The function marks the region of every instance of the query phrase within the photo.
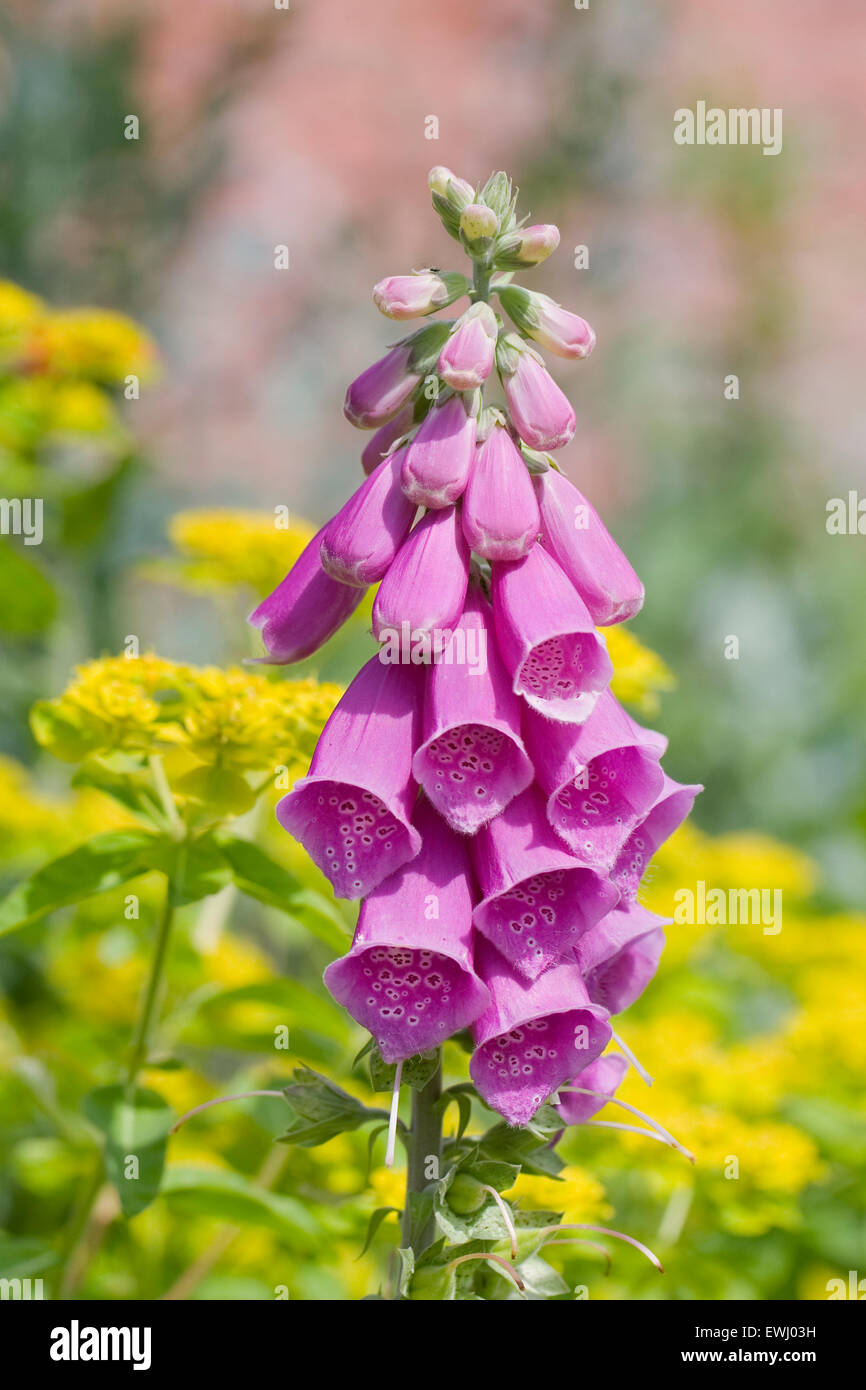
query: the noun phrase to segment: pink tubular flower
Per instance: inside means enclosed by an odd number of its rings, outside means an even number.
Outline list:
[[[475,928],[488,938],[520,974],[531,980],[563,959],[568,959],[579,938],[616,905],[618,892],[602,875],[578,861],[562,847],[548,825],[541,796],[534,786],[517,797],[471,841],[473,863],[483,898],[474,911]]]
[[[581,726],[556,723],[527,708],[524,717],[524,733],[539,783],[548,797],[547,814],[550,823],[576,856],[588,863],[608,872],[631,830],[655,802],[664,782],[656,736],[643,737],[644,732],[626,713],[609,690],[603,691],[587,720]]]
[[[382,579],[409,533],[416,511],[415,505],[406,498],[399,483],[403,451],[399,450],[388,456],[356,491],[322,532],[321,553],[322,564],[327,573],[344,584],[365,587]]]
[[[268,655],[262,660],[274,664],[288,664],[303,660],[321,647],[342,625],[357,607],[363,595],[363,590],[337,581],[324,571],[321,563],[320,548],[324,531],[320,531],[309,543],[282,582],[252,613],[248,621],[260,631]]]
[[[476,302],[457,321],[439,356],[437,370],[441,378],[456,391],[467,391],[482,387],[492,371],[494,361],[498,327],[495,315],[486,302]]]
[[[673,919],[656,916],[633,899],[614,909],[579,940],[576,949],[576,957],[592,1000],[606,1008],[610,1014],[618,1014],[630,1006],[641,994],[655,973],[665,940],[663,928]]]
[[[461,532],[456,508],[451,508],[427,513],[409,534],[379,587],[373,607],[373,630],[376,640],[390,644],[384,658],[393,660],[393,642],[405,632],[411,635],[412,640],[441,637],[453,631],[461,616],[468,586],[470,556]]]
[[[588,357],[595,345],[596,339],[594,331],[583,318],[565,309],[550,297],[518,286],[508,285],[499,290],[500,303],[518,327],[536,342],[558,356],[573,360]]]
[[[373,290],[373,298],[377,307],[385,316],[397,320],[405,320],[427,315],[452,303],[468,291],[468,283],[464,274],[426,270],[415,274],[388,277],[378,282]]]
[[[585,1123],[607,1104],[607,1100],[614,1095],[629,1068],[627,1059],[618,1053],[609,1053],[596,1059],[569,1080],[584,1090],[597,1092],[596,1096],[586,1095],[564,1090],[560,1094],[556,1108],[566,1125],[574,1125]]]
[[[634,617],[641,609],[644,599],[644,587],[628,560],[609,534],[592,506],[564,475],[552,468],[536,476],[535,481],[541,519],[541,544],[554,558],[576,588],[596,624],[602,626],[614,624]]]
[[[328,988],[356,1021],[371,1032],[386,1063],[393,1064],[439,1044],[474,1021],[489,1003],[489,993],[473,970],[471,913],[473,904],[472,874],[463,842],[453,835],[424,798],[419,798],[412,823],[422,842],[418,855],[374,889],[363,902],[350,953],[329,965],[323,977]]]
[[[363,469],[368,476],[379,465],[397,441],[412,430],[414,422],[414,404],[410,401],[394,418],[374,432],[360,455]]]
[[[455,831],[471,835],[497,815],[512,798],[531,784],[534,772],[520,736],[520,702],[514,694],[492,637],[490,607],[474,586],[469,590],[463,615],[448,646],[428,674],[424,703],[423,740],[413,759],[413,774],[435,807]]]
[[[601,691],[609,684],[613,670],[604,642],[596,631],[590,614],[559,566],[537,543],[522,560],[493,566],[492,583],[493,614],[498,647],[513,680],[514,692],[523,696],[532,707],[551,718],[577,724],[588,717]]]
[[[503,957],[485,941],[476,946],[476,969],[491,993],[491,1004],[472,1027],[476,1049],[470,1064],[470,1074],[482,1098],[512,1125],[525,1126],[548,1097],[601,1054],[611,1035],[606,1010],[591,1002],[578,969],[572,961],[552,968],[529,983],[514,976]]]
[[[277,816],[284,828],[300,842],[332,884],[336,895],[352,899],[362,897],[413,857],[420,848],[420,835],[409,822],[417,790],[411,771],[412,754],[418,742],[421,674],[415,667],[383,665],[376,656],[361,669],[330,716],[319,739],[309,771],[278,804]]]
[[[664,773],[662,787],[652,807],[630,834],[618,856],[611,874],[611,880],[620,891],[623,902],[635,898],[642,877],[651,859],[661,845],[690,814],[696,797],[704,788],[700,785],[681,785]]]
[[[541,450],[556,449],[570,442],[575,432],[576,418],[571,404],[549,374],[540,355],[518,336],[511,334],[499,339],[497,347],[497,364],[511,417],[520,436],[530,447]]]
[[[401,478],[403,491],[412,503],[434,509],[450,506],[461,496],[466,487],[473,458],[477,420],[467,408],[467,402],[459,395],[453,395],[442,404],[434,407],[426,417],[403,455]]]
[[[559,247],[560,235],[558,228],[552,224],[538,224],[516,230],[501,237],[496,246],[494,263],[499,270],[515,270],[536,265],[547,259]]]
[[[540,518],[532,480],[525,463],[506,429],[501,424],[494,424],[487,438],[477,448],[462,507],[463,533],[471,549],[491,561],[511,561],[522,558],[535,543],[540,529]]]
[[[446,321],[436,321],[419,330],[393,347],[388,353],[360,374],[348,388],[344,404],[344,413],[352,424],[361,429],[374,429],[388,422],[399,412],[413,393],[424,375],[434,367],[452,325]]]

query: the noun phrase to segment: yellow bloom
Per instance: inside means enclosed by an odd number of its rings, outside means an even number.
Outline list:
[[[170,539],[184,558],[180,566],[154,568],[156,578],[162,568],[164,576],[190,587],[207,591],[216,587],[247,586],[262,596],[277,586],[314,535],[314,529],[306,520],[298,519],[286,528],[278,526],[274,513],[224,509],[205,509],[179,513],[171,519],[169,530]]]
[[[99,309],[78,308],[51,312],[41,326],[41,349],[47,370],[57,375],[85,378],[110,384],[122,384],[129,374],[145,380],[154,374],[156,366],[156,353],[153,343],[144,330],[124,315]]]
[[[146,756],[177,749],[185,756],[178,761],[167,758],[166,768],[184,778],[177,793],[208,800],[208,779],[190,782],[191,769],[204,766],[238,778],[247,771],[292,767],[307,760],[324,723],[342,693],[340,687],[311,680],[277,681],[258,671],[242,668],[190,667],[149,655],[105,658],[80,667],[68,689],[58,699],[38,702],[30,718],[37,741],[58,757],[73,762],[118,751]],[[250,805],[257,792],[250,788]]]
[[[532,1210],[562,1211],[565,1222],[580,1222],[606,1220],[613,1212],[607,1201],[604,1187],[595,1177],[583,1168],[570,1164],[562,1170],[559,1181],[551,1177],[521,1173],[514,1186],[507,1194],[509,1201],[519,1201],[522,1208]]]
[[[391,1168],[380,1167],[372,1172],[370,1178],[370,1187],[375,1195],[377,1207],[388,1206],[401,1210],[405,1199],[405,1173]]]
[[[653,716],[660,707],[659,694],[674,688],[675,682],[673,675],[660,656],[642,644],[635,636],[620,625],[601,629],[615,672],[610,688],[619,700],[635,706],[644,716]]]

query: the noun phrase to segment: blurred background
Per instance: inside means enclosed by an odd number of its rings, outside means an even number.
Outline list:
[[[68,771],[39,755],[27,721],[33,700],[61,692],[75,663],[122,650],[127,636],[177,662],[237,663],[255,649],[241,621],[286,558],[262,552],[259,572],[239,552],[265,535],[207,514],[214,508],[264,515],[288,506],[298,535],[327,518],[359,483],[359,436],[341,416],[345,385],[395,337],[369,299],[375,280],[426,265],[457,266],[456,249],[430,211],[425,175],[437,163],[474,182],[503,167],[521,188],[521,209],[561,227],[561,248],[531,282],[592,322],[599,344],[589,363],[553,368],[578,410],[578,433],[560,461],[600,512],[645,582],[648,600],[632,631],[676,676],[653,720],[670,737],[669,773],[705,785],[692,838],[680,839],[653,884],[653,906],[668,911],[664,889],[697,880],[786,890],[786,927],[777,939],[746,927],[681,934],[636,1033],[701,1112],[680,1117],[683,1143],[703,1125],[722,1158],[753,1142],[766,1178],[745,1193],[712,1174],[693,1190],[674,1159],[589,1136],[579,1151],[586,1211],[613,1210],[640,1235],[647,1212],[682,1256],[663,1290],[628,1261],[603,1297],[826,1297],[826,1279],[865,1266],[861,1078],[866,857],[866,637],[862,536],[827,533],[827,501],[863,488],[866,261],[863,256],[866,13],[856,0],[838,0],[831,15],[807,0],[594,0],[586,11],[565,0],[400,1],[294,0],[286,11],[264,0],[4,2],[0,16],[0,355],[0,480],[4,497],[34,494],[21,478],[35,468],[48,517],[42,546],[0,537],[1,742],[10,826],[20,830],[28,797],[34,833],[8,860],[7,880],[65,840],[31,809],[66,793]],[[105,922],[69,924],[68,955],[42,959],[41,928],[18,940],[5,974],[25,1043],[45,1064],[86,1037],[97,1077],[122,1005],[99,1044],[66,1012],[86,940],[97,948]],[[9,1186],[0,1218],[13,1240],[42,1239],[69,1207],[61,1135],[12,1088]],[[198,1253],[177,1248],[159,1203],[106,1245],[88,1287],[92,1297],[158,1296]],[[784,151],[674,144],[673,112],[703,99],[710,106],[783,108]],[[359,1297],[373,1275],[347,1251],[360,1215],[347,1216],[346,1257],[327,1269],[271,1213],[268,1239],[292,1259],[297,1297]],[[189,1286],[210,1297],[270,1297],[263,1230],[251,1220],[244,1239]],[[308,1191],[330,1213],[329,1192],[363,1190],[363,1160],[345,1138],[342,1155],[311,1151],[325,1172],[283,1172],[284,1192]],[[276,1122],[252,1108],[236,1132],[215,1128],[212,1143],[250,1172]],[[368,641],[361,624],[314,663],[321,679],[345,682]],[[254,918],[240,921],[241,972],[273,969]],[[9,349],[40,314],[41,358]],[[296,968],[316,980],[323,961],[294,945]],[[140,375],[139,399],[124,398],[128,372]],[[289,247],[289,269],[275,270],[276,246]],[[739,399],[725,399],[729,375],[739,378]]]

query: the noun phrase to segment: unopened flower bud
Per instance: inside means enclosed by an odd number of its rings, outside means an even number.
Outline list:
[[[553,224],[539,224],[510,233],[502,238],[497,246],[494,258],[496,269],[512,270],[536,265],[547,259],[558,247],[560,239],[559,229]]]
[[[454,390],[463,391],[481,387],[489,376],[493,366],[498,327],[495,315],[487,302],[475,302],[457,322],[451,335],[441,352],[438,361],[438,373]]]
[[[556,355],[571,359],[587,357],[595,345],[595,334],[590,325],[579,316],[565,309],[547,295],[536,293],[519,286],[505,286],[499,292],[500,303],[518,327],[530,337]]]
[[[499,220],[496,214],[492,209],[481,203],[472,203],[464,207],[460,215],[459,223],[461,235],[465,243],[470,244],[492,239],[499,229]]]
[[[425,270],[411,275],[387,277],[376,284],[373,290],[373,299],[378,309],[387,317],[398,320],[403,320],[427,315],[450,304],[468,291],[468,283],[465,276],[459,273]]]
[[[459,220],[462,209],[473,201],[475,194],[473,187],[466,181],[459,178],[444,166],[435,166],[430,172],[428,179],[434,208],[439,215],[446,229],[455,239],[459,239]]]

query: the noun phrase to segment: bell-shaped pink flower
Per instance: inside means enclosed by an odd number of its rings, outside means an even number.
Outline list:
[[[470,1063],[470,1074],[481,1097],[513,1126],[527,1125],[540,1106],[561,1086],[601,1054],[612,1035],[606,1010],[591,1002],[575,962],[562,963],[529,982],[515,976],[504,959],[488,942],[478,941],[475,958],[476,969],[491,993],[491,1003],[472,1028],[476,1049]]]
[[[547,796],[547,816],[551,825],[577,857],[607,873],[632,829],[653,805],[665,779],[658,761],[658,743],[654,737],[642,738],[643,731],[626,713],[609,690],[603,691],[589,716],[581,726],[557,723],[528,708],[524,716],[524,734],[540,787]]]
[[[362,451],[361,460],[364,472],[368,475],[381,463],[392,447],[401,437],[410,433],[414,424],[414,403],[410,401],[398,414],[373,433]]]
[[[594,331],[583,318],[565,309],[550,297],[518,286],[510,285],[499,290],[500,303],[519,328],[535,341],[556,355],[569,359],[581,359],[589,355],[595,345],[596,339]]]
[[[623,902],[635,898],[642,878],[653,856],[664,841],[678,828],[691,812],[696,797],[704,788],[700,785],[679,784],[665,774],[662,787],[652,807],[630,834],[618,855],[610,879],[620,891]]]
[[[410,533],[379,587],[373,607],[373,632],[379,642],[388,644],[383,657],[394,661],[395,641],[403,648],[405,633],[412,641],[428,639],[443,646],[458,623],[463,610],[468,584],[470,555],[462,534],[456,508],[427,512]]]
[[[540,518],[531,476],[507,429],[496,422],[485,440],[477,447],[462,506],[462,522],[464,535],[471,549],[491,561],[510,561],[520,559],[534,544],[540,531]]]
[[[616,908],[600,921],[578,941],[575,954],[591,999],[608,1010],[610,1014],[619,1014],[637,1000],[655,973],[665,943],[664,928],[673,919],[661,917],[649,911],[635,900],[629,900]]]
[[[251,614],[248,621],[261,632],[267,655],[263,660],[272,664],[289,664],[305,659],[321,647],[342,625],[357,607],[363,595],[363,590],[337,581],[323,570],[320,555],[324,527],[309,543],[281,583]]]
[[[397,320],[405,320],[427,315],[452,303],[468,291],[468,283],[465,276],[459,273],[425,270],[414,274],[388,277],[378,282],[373,290],[373,298],[377,307],[385,316]]]
[[[524,341],[515,335],[500,338],[497,350],[497,364],[511,417],[520,436],[530,447],[540,450],[556,449],[570,442],[575,432],[576,418],[571,404],[549,374],[540,355]]]
[[[422,422],[403,456],[401,477],[404,494],[415,504],[436,510],[452,505],[465,490],[473,460],[476,430],[476,419],[462,396],[454,394],[442,404],[434,407]]]
[[[614,624],[634,617],[641,609],[644,599],[644,587],[628,560],[606,529],[592,506],[565,476],[553,468],[534,477],[541,517],[541,542],[575,586],[596,624],[602,626]]]
[[[475,927],[493,943],[518,973],[531,980],[558,962],[569,957],[579,938],[615,906],[619,894],[607,879],[568,853],[548,826],[543,799],[534,786],[517,797],[470,842],[473,864],[483,897],[474,914]]]
[[[472,923],[473,883],[466,849],[422,796],[417,804],[412,823],[422,842],[416,857],[373,889],[362,904],[350,953],[328,966],[323,977],[330,992],[374,1038],[385,1063],[393,1064],[439,1044],[474,1021],[489,1004],[489,992],[474,972]]]
[[[277,816],[284,828],[299,841],[331,882],[337,896],[353,899],[364,896],[418,853],[421,838],[410,822],[417,791],[410,765],[419,734],[422,677],[417,667],[384,665],[377,656],[366,663],[343,695],[322,731],[308,772],[277,805]]]
[[[595,1096],[582,1094],[563,1089],[560,1093],[556,1109],[566,1125],[574,1125],[585,1123],[601,1110],[615,1093],[629,1068],[629,1064],[625,1057],[612,1051],[598,1058],[568,1080],[584,1090],[596,1092]]]
[[[416,511],[416,506],[405,497],[400,482],[403,449],[388,456],[364,482],[324,529],[321,544],[321,562],[327,573],[344,584],[365,587],[382,579],[409,533]]]
[[[473,304],[456,323],[449,338],[440,352],[437,371],[440,377],[456,391],[468,391],[482,387],[493,369],[498,328],[495,315],[487,302],[480,301]]]
[[[425,375],[434,368],[451,326],[450,321],[437,320],[412,334],[393,347],[389,352],[359,375],[349,386],[344,403],[344,413],[352,424],[361,429],[375,429],[389,421],[400,411]]]
[[[449,644],[429,671],[425,693],[421,744],[413,759],[413,774],[433,804],[454,830],[471,835],[501,812],[511,799],[533,782],[533,769],[520,736],[520,705],[498,653],[492,631],[490,607],[475,586],[471,586],[462,616]]]
[[[600,693],[609,683],[614,672],[603,639],[595,628],[589,612],[559,566],[538,543],[520,561],[493,565],[492,594],[495,631],[499,650],[512,677],[514,692],[523,696],[531,706],[551,718],[577,724],[588,717]]]

